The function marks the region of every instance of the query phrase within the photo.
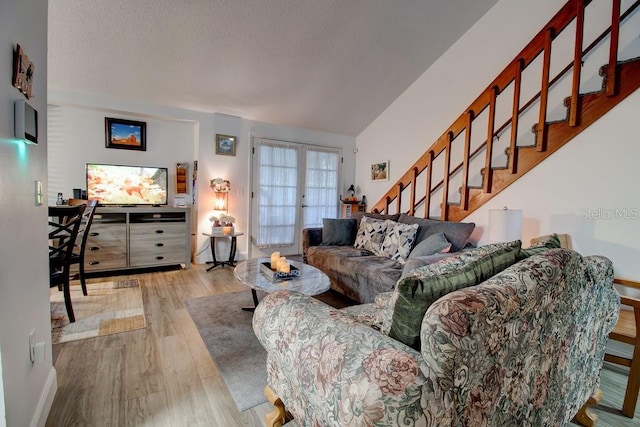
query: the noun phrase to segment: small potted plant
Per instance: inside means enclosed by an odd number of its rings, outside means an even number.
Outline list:
[[[212,223],[212,234],[223,234],[230,235],[234,233],[234,228],[233,224],[236,220],[235,218],[227,214],[223,214],[217,215],[212,215],[209,219]]]

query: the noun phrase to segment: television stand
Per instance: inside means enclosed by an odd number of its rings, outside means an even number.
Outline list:
[[[90,272],[102,272],[184,264],[186,269],[190,268],[191,252],[190,208],[180,208],[141,206],[122,206],[118,207],[97,207],[87,242],[87,251],[85,255],[85,271]]]

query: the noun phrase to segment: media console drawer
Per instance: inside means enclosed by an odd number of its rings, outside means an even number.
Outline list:
[[[153,223],[154,224],[130,224],[130,264],[133,266],[141,266],[157,264],[172,264],[184,262],[184,254],[187,247],[187,242],[185,241],[184,224]]]
[[[86,271],[95,271],[127,268],[127,235],[126,224],[100,223],[94,222],[90,228],[85,251],[85,267]]]

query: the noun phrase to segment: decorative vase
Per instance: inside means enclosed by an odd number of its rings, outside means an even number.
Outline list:
[[[231,235],[234,234],[234,229],[233,225],[225,225],[227,226],[223,226],[222,229],[223,234],[227,235]]]
[[[223,234],[223,228],[219,221],[216,220],[213,224],[212,227],[212,234],[216,235],[220,235]]]

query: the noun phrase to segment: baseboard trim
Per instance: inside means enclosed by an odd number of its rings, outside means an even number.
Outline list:
[[[55,368],[52,366],[50,372],[41,395],[35,412],[30,425],[32,427],[44,427],[54,399],[57,389],[57,373]]]

